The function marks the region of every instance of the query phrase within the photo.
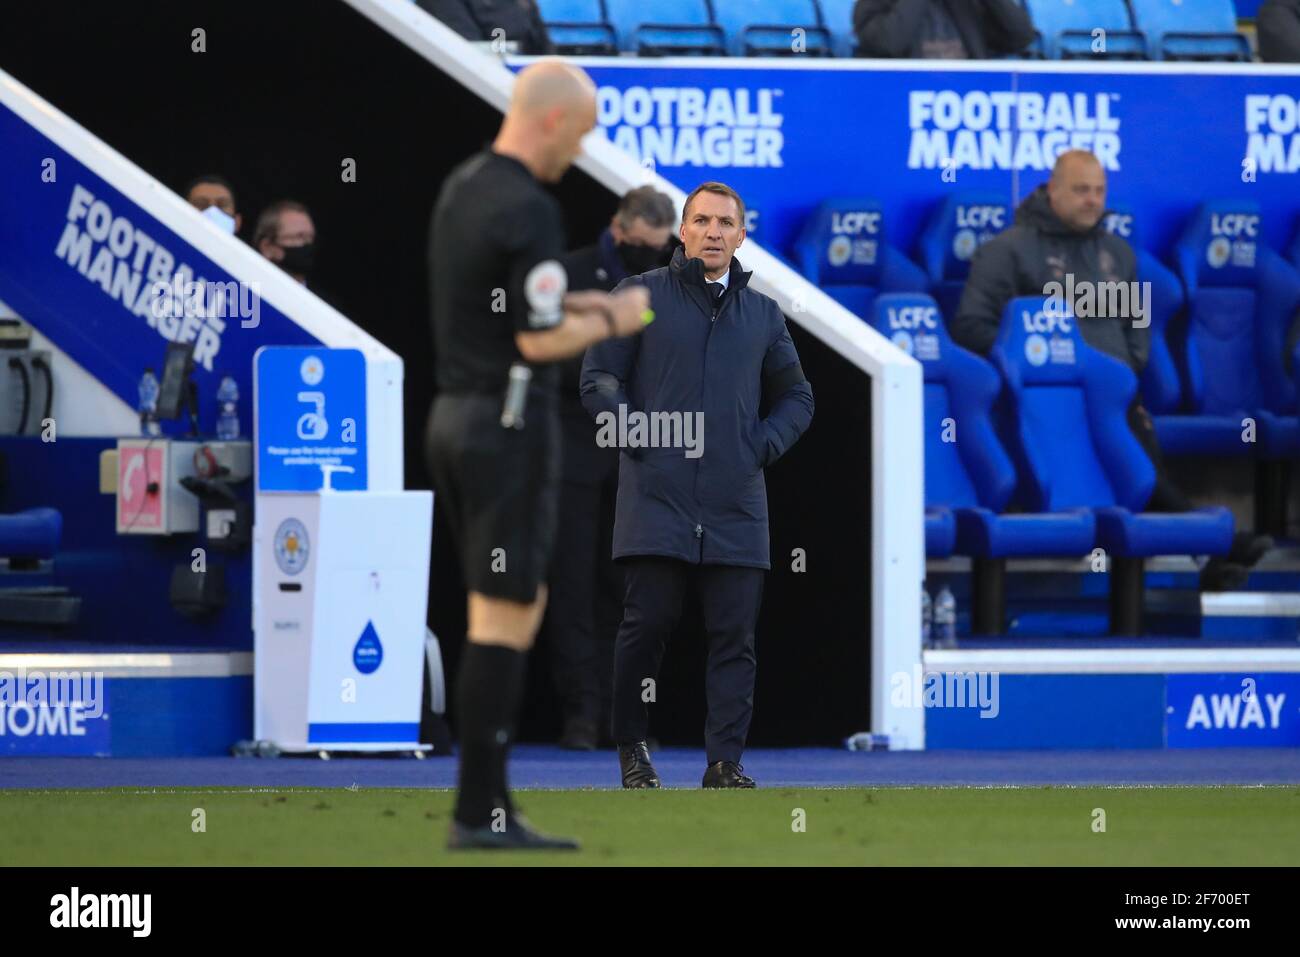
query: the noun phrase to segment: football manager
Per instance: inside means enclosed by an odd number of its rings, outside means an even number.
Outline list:
[[[813,414],[813,396],[778,304],[749,287],[750,275],[732,255],[745,239],[745,206],[739,194],[724,184],[708,181],[687,196],[678,233],[682,242],[668,265],[625,280],[617,289],[644,284],[654,304],[656,320],[640,337],[606,340],[588,349],[581,375],[582,400],[599,425],[631,420],[683,423],[678,435],[647,437],[644,431],[617,429],[621,457],[612,554],[625,570],[623,618],[616,638],[612,718],[624,788],[660,787],[647,747],[648,721],[644,681],[656,678],[664,650],[689,592],[699,597],[707,639],[706,787],[755,787],[739,765],[752,715],[756,668],[755,635],[765,571],[770,568],[764,468],[782,456],[808,428]]]

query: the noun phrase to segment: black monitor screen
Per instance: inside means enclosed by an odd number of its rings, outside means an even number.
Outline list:
[[[160,420],[174,419],[182,414],[184,404],[186,385],[193,367],[194,343],[168,343],[157,407],[157,415]]]

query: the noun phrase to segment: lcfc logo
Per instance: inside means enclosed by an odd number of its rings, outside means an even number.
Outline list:
[[[309,554],[309,541],[307,531],[302,522],[295,518],[287,518],[279,525],[274,537],[273,546],[274,555],[277,565],[285,575],[298,575],[307,565]]]
[[[1105,217],[1105,229],[1112,234],[1129,239],[1132,235],[1133,218],[1131,214],[1111,213]]]
[[[1224,237],[1220,236],[1213,239],[1208,245],[1206,255],[1208,264],[1214,268],[1221,268],[1229,261],[1231,250],[1231,243]]]
[[[913,354],[914,350],[913,336],[908,331],[899,330],[894,333],[891,338],[891,342],[897,347],[909,356]]]
[[[1033,313],[1026,311],[1022,312],[1022,318],[1024,329],[1027,333],[1051,333],[1057,331],[1068,334],[1073,331],[1072,316],[1054,303],[1049,303],[1049,308]]]
[[[978,244],[975,232],[970,229],[961,229],[954,235],[953,244],[953,251],[955,258],[962,262],[968,260],[973,256]]]
[[[931,306],[906,306],[899,308],[888,308],[887,313],[890,330],[905,330],[918,329],[922,327],[934,330],[937,326],[937,307]]]
[[[865,232],[869,234],[878,233],[881,215],[880,211],[863,211],[861,212],[838,212],[832,213],[832,232],[836,234],[856,235]]]
[[[1044,336],[1035,333],[1030,335],[1026,338],[1024,348],[1027,361],[1034,366],[1042,366],[1048,359],[1048,346]]]
[[[843,235],[837,235],[832,239],[828,249],[828,259],[831,265],[837,267],[845,265],[850,259],[852,251],[852,244],[850,239]]]

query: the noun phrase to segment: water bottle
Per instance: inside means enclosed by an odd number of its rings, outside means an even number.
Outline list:
[[[142,435],[151,437],[161,435],[161,430],[157,416],[157,405],[160,389],[159,383],[152,367],[147,367],[139,383],[139,398],[138,409],[140,416]]]
[[[216,429],[217,439],[225,442],[239,438],[239,425],[237,403],[239,396],[237,383],[231,375],[224,375],[217,390],[218,415]]]
[[[866,751],[889,750],[889,736],[884,734],[865,732],[858,732],[846,739],[844,743],[847,750],[854,751]]]
[[[933,613],[933,633],[937,648],[956,648],[955,626],[956,622],[956,605],[955,598],[946,584],[935,599]]]
[[[922,617],[922,648],[932,648],[932,601],[927,589],[922,585],[922,597],[921,601]]]

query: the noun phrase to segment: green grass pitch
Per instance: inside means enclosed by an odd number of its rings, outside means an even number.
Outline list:
[[[581,838],[585,847],[578,853],[448,852],[444,847],[453,794],[446,790],[386,789],[140,789],[0,791],[0,863],[10,865],[481,865],[485,864],[662,865],[1291,865],[1300,859],[1300,788],[1295,787],[1045,788],[916,788],[614,791],[610,790],[518,791],[517,802],[536,827]]]

